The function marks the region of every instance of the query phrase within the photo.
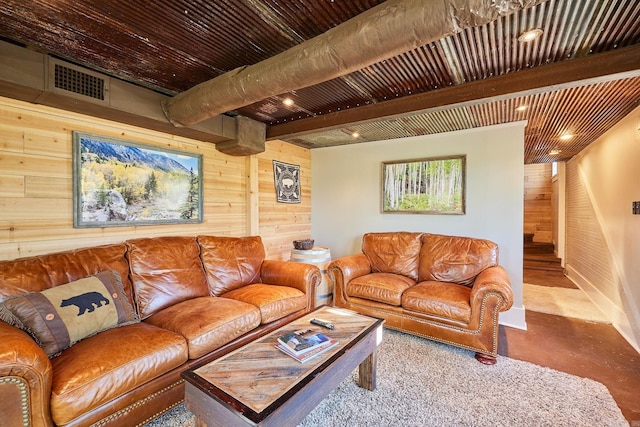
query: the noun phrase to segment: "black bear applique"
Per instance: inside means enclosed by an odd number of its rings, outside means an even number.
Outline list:
[[[100,293],[98,292],[88,292],[61,301],[60,307],[64,307],[72,305],[78,306],[79,310],[77,316],[81,316],[86,312],[92,312],[95,310],[94,306],[99,307],[109,304],[109,300]]]

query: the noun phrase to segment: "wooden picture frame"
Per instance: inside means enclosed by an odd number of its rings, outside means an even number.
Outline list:
[[[382,213],[405,213],[451,215],[465,215],[466,155],[453,155],[451,156],[384,162],[382,164],[382,184],[381,205]]]
[[[179,151],[81,132],[73,131],[73,195],[75,228],[195,223],[201,223],[203,219],[203,155]]]

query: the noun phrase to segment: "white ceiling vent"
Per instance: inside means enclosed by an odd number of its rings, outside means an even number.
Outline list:
[[[48,87],[52,91],[82,100],[108,104],[109,102],[109,78],[98,73],[51,58],[49,60],[49,73]]]

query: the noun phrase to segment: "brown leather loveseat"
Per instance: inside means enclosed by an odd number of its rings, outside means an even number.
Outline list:
[[[363,236],[362,253],[337,259],[329,263],[328,270],[335,283],[334,305],[385,319],[385,326],[474,351],[478,360],[486,364],[496,363],[498,335],[498,313],[509,309],[514,301],[508,274],[498,263],[498,246],[489,240],[413,232],[388,232],[383,233],[368,233]]]
[[[186,369],[227,352],[311,309],[316,286],[321,282],[320,270],[314,265],[266,259],[261,237],[234,238],[230,237],[199,236],[145,238],[130,240],[122,243],[0,262],[0,366],[0,424],[4,426],[130,426],[141,425],[177,405],[184,399],[184,385],[180,375]]]

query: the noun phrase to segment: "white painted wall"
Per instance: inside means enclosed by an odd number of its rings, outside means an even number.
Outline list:
[[[565,225],[566,219],[566,166],[565,162],[556,162],[556,174],[552,177],[553,191],[552,197],[553,205],[553,235],[554,253],[556,257],[560,258],[562,267],[565,267],[565,243],[566,229]]]
[[[598,247],[589,247],[591,253],[606,254],[608,263],[612,266],[612,280],[610,284],[585,270],[586,263],[581,264],[579,259],[568,258],[568,274],[610,318],[615,326],[636,349],[640,349],[640,215],[632,215],[632,201],[640,201],[640,106],[569,162],[572,167],[577,167],[576,178],[589,196],[584,208],[577,211],[581,218],[568,218],[568,221],[585,222],[584,215],[594,215],[593,221],[599,226],[604,242]],[[569,235],[567,241],[568,253],[572,253],[579,249]]]
[[[524,163],[524,129],[526,121],[509,124],[441,134],[317,149],[311,150],[312,168],[312,234],[317,245],[329,247],[333,259],[360,252],[362,235],[367,232],[394,231],[416,231],[484,238],[494,241],[499,245],[500,261],[511,277],[514,294],[514,307],[500,316],[502,324],[524,329],[526,325],[522,300]],[[459,154],[466,154],[466,215],[381,214],[381,171],[383,161],[404,160]]]

